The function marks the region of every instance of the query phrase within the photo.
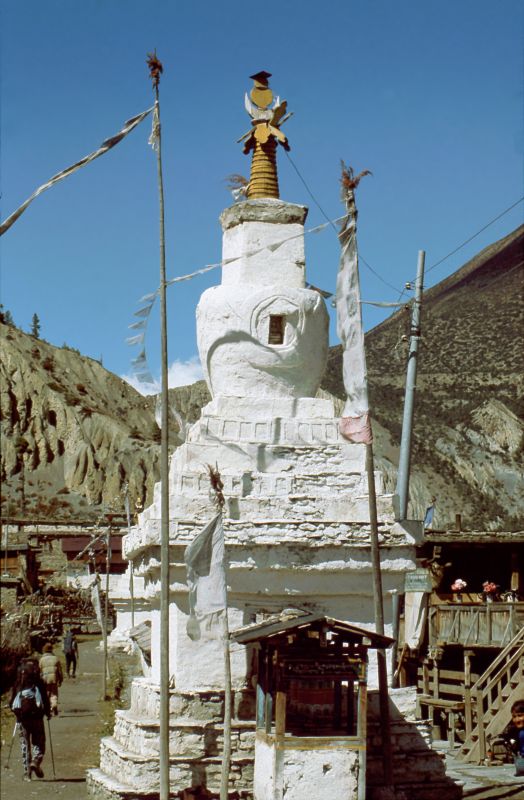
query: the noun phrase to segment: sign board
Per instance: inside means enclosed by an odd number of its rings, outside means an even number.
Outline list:
[[[404,592],[431,592],[432,588],[431,575],[429,570],[424,568],[418,568],[405,574],[405,583]]]
[[[340,678],[341,679],[365,679],[365,662],[359,659],[347,658],[328,659],[324,660],[318,659],[285,660],[283,664],[283,673],[287,678],[315,679],[319,680]]]

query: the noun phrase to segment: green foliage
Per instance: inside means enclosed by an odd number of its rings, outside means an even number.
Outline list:
[[[78,354],[76,355],[81,355],[80,350],[76,349],[78,348],[71,347],[64,342],[61,349],[69,351]]]
[[[0,304],[0,322],[7,325],[11,327],[16,327],[12,315],[10,311],[5,309],[4,308],[3,304]]]
[[[40,330],[41,326],[40,321],[38,316],[35,311],[32,317],[30,333],[33,337],[38,339],[40,336]]]

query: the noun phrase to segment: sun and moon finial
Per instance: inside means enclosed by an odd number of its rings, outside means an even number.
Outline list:
[[[292,115],[287,110],[287,102],[274,97],[268,81],[272,74],[262,71],[250,76],[255,83],[249,94],[245,94],[245,107],[253,122],[253,126],[250,131],[240,138],[239,142],[244,141],[244,154],[253,151],[250,179],[245,193],[248,199],[265,198],[279,198],[279,191],[276,161],[276,147],[278,142],[286,150],[290,149],[287,138],[279,127]]]

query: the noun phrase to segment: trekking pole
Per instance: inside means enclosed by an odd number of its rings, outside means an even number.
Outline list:
[[[15,736],[18,726],[18,721],[16,721],[14,726],[12,738],[9,750],[8,757],[7,761],[4,768],[8,770],[9,766],[11,754],[13,747]]]
[[[56,775],[54,757],[52,742],[51,731],[50,721],[49,718],[47,720],[48,722],[49,740],[51,756],[52,761],[53,773],[54,778],[56,779]]]

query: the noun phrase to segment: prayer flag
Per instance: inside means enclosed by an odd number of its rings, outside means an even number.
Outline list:
[[[353,190],[348,190],[346,199],[348,212],[344,219],[339,237],[341,244],[341,252],[337,285],[336,301],[337,317],[337,332],[343,347],[343,379],[347,398],[343,411],[340,426],[340,433],[349,441],[368,444],[372,442],[367,386],[367,371],[364,344],[364,335],[362,322],[356,234],[356,210]]]
[[[190,612],[187,627],[188,636],[193,640],[200,639],[200,622],[202,618],[218,614],[227,608],[227,598],[224,557],[225,553],[222,514],[218,513],[199,533],[187,547],[184,555],[187,571],[187,580],[189,591],[189,608]]]
[[[126,121],[122,129],[115,135],[105,140],[97,150],[53,176],[48,182],[42,185],[14,212],[0,225],[0,236],[6,232],[22,214],[25,210],[35,198],[56,183],[72,174],[84,166],[105,153],[117,144],[141,122],[154,108],[149,109],[134,117]]]
[[[93,607],[95,611],[96,618],[99,624],[102,631],[104,631],[104,620],[102,614],[101,606],[100,587],[100,576],[97,574],[95,579],[91,587],[91,600]]]

